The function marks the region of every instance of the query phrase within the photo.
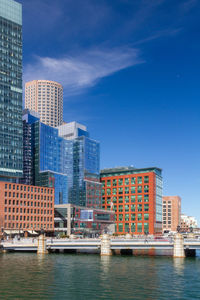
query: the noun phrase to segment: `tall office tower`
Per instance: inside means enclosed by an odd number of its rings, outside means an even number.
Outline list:
[[[22,5],[12,0],[0,0],[0,44],[1,48],[0,55],[0,180],[14,181],[23,175],[23,140],[22,117]]]
[[[162,234],[162,170],[155,167],[150,168],[138,169],[131,167],[122,167],[120,168],[105,169],[101,171],[102,195],[102,208],[115,211],[116,233],[121,234],[129,233],[136,234],[143,234],[147,233],[154,234]]]
[[[82,125],[75,122],[71,122],[58,127],[59,135],[65,139],[69,143],[66,143],[66,160],[65,173],[67,174],[68,182],[68,202],[72,204],[89,207],[96,208],[101,208],[101,194],[100,171],[100,143],[90,138],[86,127]]]
[[[176,232],[177,230],[177,226],[180,225],[181,225],[181,198],[178,196],[164,196],[163,199],[163,231],[172,231]]]
[[[41,122],[52,127],[56,127],[63,124],[63,89],[62,85],[58,83],[53,81],[43,80],[33,80],[25,84],[25,108],[35,111],[39,113]]]
[[[37,114],[26,109],[25,108],[23,118],[24,149],[24,157],[23,161],[24,169],[24,176],[20,183],[28,184],[32,184],[38,186],[50,187],[54,187],[55,191],[55,204],[62,204],[67,203],[67,176],[64,172],[66,156],[65,148],[66,149],[65,145],[68,141],[58,136],[58,129],[48,126],[41,122]]]

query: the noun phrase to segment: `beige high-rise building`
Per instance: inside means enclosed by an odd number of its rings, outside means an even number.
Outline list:
[[[40,115],[40,121],[50,126],[55,127],[62,125],[63,121],[63,89],[62,85],[56,82],[47,80],[33,80],[25,84],[25,108],[38,112]]]
[[[167,230],[172,231],[177,231],[177,226],[180,225],[181,225],[181,198],[178,196],[164,196],[163,199],[163,231]]]

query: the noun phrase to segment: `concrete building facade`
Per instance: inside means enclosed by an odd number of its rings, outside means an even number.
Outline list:
[[[164,196],[163,199],[163,231],[171,231],[176,232],[177,230],[177,226],[180,226],[181,224],[181,198],[178,196]]]
[[[62,85],[56,82],[47,80],[33,80],[25,84],[25,108],[35,111],[39,113],[41,122],[52,127],[56,127],[63,124],[63,89]]]

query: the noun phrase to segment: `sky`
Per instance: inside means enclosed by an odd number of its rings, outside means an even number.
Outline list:
[[[200,195],[198,190],[200,186],[200,117],[200,41],[199,37],[200,27],[200,1],[196,0],[58,0],[18,0],[23,6],[23,78],[24,82],[35,79],[45,79],[58,81],[64,88],[64,118],[65,122],[76,121],[87,126],[91,137],[99,141],[101,145],[101,168],[132,165],[138,168],[157,166],[163,170],[163,195],[179,195],[182,199],[182,213],[195,216],[200,224]]]

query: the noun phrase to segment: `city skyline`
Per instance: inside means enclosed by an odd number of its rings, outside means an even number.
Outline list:
[[[200,160],[198,156],[199,142],[197,138],[199,126],[199,92],[197,79],[199,66],[198,54],[199,50],[198,34],[199,22],[198,17],[199,5],[197,1],[156,1],[152,2],[142,1],[139,5],[132,1],[116,1],[111,3],[95,1],[87,1],[82,5],[80,1],[56,1],[33,1],[19,1],[24,7],[24,64],[25,80],[40,79],[55,80],[64,85],[64,120],[84,123],[90,130],[91,134],[101,141],[101,168],[122,165],[133,165],[137,167],[156,166],[163,169],[164,195],[179,195],[182,199],[182,211],[199,219],[196,211],[199,207],[198,198],[198,189],[199,179],[198,167]],[[28,77],[28,72],[32,77]]]

